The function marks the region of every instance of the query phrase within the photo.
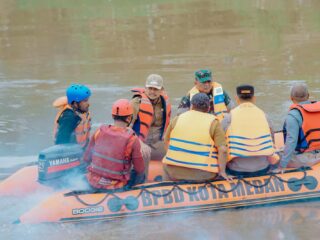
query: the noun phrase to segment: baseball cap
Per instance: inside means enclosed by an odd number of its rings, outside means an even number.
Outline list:
[[[203,93],[198,93],[194,95],[191,100],[191,104],[194,106],[199,109],[203,109],[207,110],[209,108],[210,100],[207,94]]]
[[[202,70],[199,70],[195,72],[195,76],[196,80],[197,80],[202,83],[208,81],[212,81],[212,74],[210,70],[204,69],[200,69]]]
[[[156,74],[150,74],[147,78],[145,86],[148,87],[152,87],[160,90],[161,89],[163,88],[163,79],[160,75]]]
[[[236,88],[237,94],[238,95],[244,95],[253,96],[254,94],[254,87],[250,85],[241,85]]]

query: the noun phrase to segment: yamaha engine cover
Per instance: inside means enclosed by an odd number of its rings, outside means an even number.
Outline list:
[[[38,179],[40,181],[45,181],[53,179],[57,179],[61,177],[65,177],[71,173],[80,172],[85,169],[85,165],[83,161],[83,150],[81,146],[77,144],[65,144],[61,145],[55,145],[44,150],[40,152],[38,160],[38,174],[39,172]]]

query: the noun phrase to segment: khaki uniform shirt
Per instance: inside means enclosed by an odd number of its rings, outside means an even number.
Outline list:
[[[153,103],[154,114],[150,129],[147,137],[145,142],[149,145],[151,145],[159,141],[161,133],[161,129],[163,124],[163,111],[164,111],[160,97],[155,103]],[[136,97],[131,100],[133,107],[133,115],[132,126],[136,120],[137,120],[140,107],[141,98],[140,97]]]

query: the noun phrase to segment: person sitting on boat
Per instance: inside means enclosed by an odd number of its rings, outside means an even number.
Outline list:
[[[181,114],[173,119],[168,128],[165,135],[165,143],[168,149],[167,153],[163,160],[165,176],[165,180],[180,181],[178,180],[205,181],[209,181],[214,179],[219,175],[228,180],[229,179],[225,172],[226,158],[227,151],[225,137],[224,133],[221,127],[220,123],[214,115],[208,113],[210,102],[209,97],[204,93],[196,93],[191,100],[191,110]]]
[[[66,97],[62,97],[57,99],[53,104],[54,107],[59,108],[59,110],[56,116],[55,121],[54,132],[55,144],[61,144],[76,143],[80,145],[84,148],[86,147],[89,141],[90,135],[91,123],[91,119],[89,111],[89,98],[91,95],[91,91],[87,86],[79,84],[72,84],[67,88],[66,93]]]
[[[182,98],[178,108],[177,116],[178,115],[186,111],[190,110],[192,97],[199,92],[207,94],[210,100],[210,104],[209,113],[214,114],[220,122],[222,120],[225,113],[230,111],[234,106],[234,104],[226,91],[223,89],[221,84],[212,80],[212,72],[206,69],[202,69],[195,72],[195,76],[194,87],[189,91],[187,95]]]
[[[91,186],[98,189],[113,189],[122,188],[129,185],[133,185],[144,181],[145,164],[141,154],[141,150],[140,141],[132,129],[128,127],[132,119],[133,109],[130,101],[126,99],[121,99],[114,102],[112,109],[112,116],[114,120],[114,125],[102,125],[94,134],[91,138],[89,145],[84,155],[84,161],[89,164],[88,169],[87,178]]]
[[[228,147],[228,156],[227,173],[232,175],[241,176],[265,175],[269,170],[271,164],[275,164],[279,160],[279,156],[275,152],[273,144],[271,125],[268,120],[265,113],[259,108],[255,104],[254,87],[250,85],[241,85],[236,88],[237,93],[236,100],[239,105],[228,114],[226,114],[222,122],[223,127],[226,132],[226,136]]]
[[[309,93],[306,84],[299,83],[292,86],[291,91],[291,100],[293,103],[290,107],[285,120],[284,128],[285,144],[284,149],[278,168],[273,171],[275,172],[280,172],[287,167],[296,168],[303,166],[312,166],[320,161],[320,102],[316,101],[309,101]]]
[[[133,120],[131,125],[136,134],[145,144],[142,143],[142,147],[144,151],[144,158],[155,160],[161,160],[165,154],[163,139],[164,134],[170,121],[171,109],[171,104],[169,103],[169,99],[164,90],[163,83],[163,78],[157,74],[152,74],[147,77],[145,88],[141,88],[131,89],[134,95],[132,101],[134,111],[133,114]],[[149,150],[149,157],[148,155],[148,151]],[[151,157],[150,155],[151,150]]]

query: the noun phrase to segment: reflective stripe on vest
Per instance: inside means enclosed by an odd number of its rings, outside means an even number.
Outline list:
[[[100,171],[111,174],[118,175],[122,176],[129,173],[129,171],[115,171],[105,168],[98,166],[92,162],[90,166],[94,169],[100,170]]]
[[[166,155],[162,162],[166,164],[191,168],[217,173],[219,171],[218,158],[218,152],[210,135],[210,130],[212,123],[216,118],[211,114],[190,110],[180,115],[170,135],[169,147]]]
[[[117,159],[107,156],[106,156],[95,151],[92,151],[92,153],[93,155],[101,158],[108,161],[117,163],[126,164],[128,163],[128,160],[121,160]]]
[[[85,147],[89,141],[90,136],[91,124],[91,119],[90,114],[89,112],[80,114],[80,113],[74,111],[70,105],[66,104],[66,105],[61,106],[55,118],[53,133],[54,138],[56,138],[57,131],[59,126],[58,121],[62,113],[67,109],[69,109],[75,112],[81,119],[81,120],[75,129],[74,132],[77,142],[80,146]]]
[[[138,115],[138,119],[134,122],[133,128],[136,133],[142,141],[145,141],[147,137],[154,118],[154,111],[152,103],[144,92],[144,89],[136,88],[138,89],[132,89],[131,91],[135,93],[135,96],[137,96],[141,97]],[[170,122],[171,110],[171,104],[169,103],[169,99],[167,95],[163,92],[160,96],[162,104],[163,110],[164,108],[162,119],[163,119],[162,123],[162,127],[161,131],[160,140],[162,140],[164,132],[165,132]]]
[[[290,106],[290,110],[293,109],[297,109],[300,113],[302,117],[302,125],[299,130],[298,142],[296,147],[296,151],[301,152],[307,152],[320,149],[320,102],[313,102],[308,104],[294,104]]]
[[[214,102],[213,103],[214,108],[213,110],[214,112],[213,113],[217,118],[220,122],[221,122],[224,116],[225,115],[223,114],[227,112],[227,108],[225,104],[225,99],[224,97],[222,85],[216,82],[212,82],[212,93],[213,99],[209,99]],[[198,90],[195,85],[189,92],[188,94],[190,95],[190,101],[195,94],[199,93],[199,90]]]
[[[272,156],[275,152],[269,125],[265,115],[263,111],[251,103],[243,103],[231,111],[231,123],[227,130],[226,134],[228,146],[228,159],[229,161],[236,157],[241,157],[266,156]]]

